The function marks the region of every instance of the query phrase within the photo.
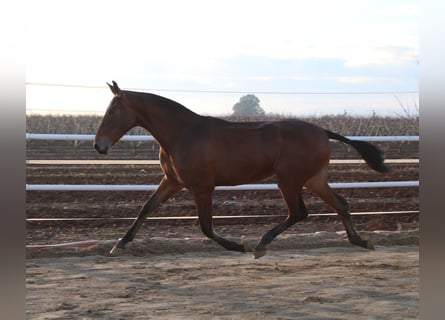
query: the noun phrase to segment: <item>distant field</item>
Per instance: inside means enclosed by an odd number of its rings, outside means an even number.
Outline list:
[[[419,135],[419,116],[382,117],[377,116],[369,117],[354,117],[346,115],[337,115],[335,116],[305,117],[300,119],[310,122],[343,135]],[[51,116],[29,115],[26,118],[26,131],[33,133],[59,133],[82,134],[94,134],[101,120],[102,116]],[[221,117],[224,119],[234,121],[245,121],[276,120],[287,118],[285,116],[277,115],[266,115],[259,117]],[[141,128],[135,128],[128,133],[131,134],[143,134],[146,132]]]

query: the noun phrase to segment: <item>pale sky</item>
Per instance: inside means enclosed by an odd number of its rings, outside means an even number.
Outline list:
[[[403,113],[399,99],[407,110],[418,108],[418,93],[405,93],[418,90],[419,66],[419,1],[359,1],[355,0],[267,1],[233,0],[215,1],[174,0],[152,1],[82,1],[27,1],[27,75],[27,111],[36,110],[88,110],[103,113],[112,97],[104,82],[117,81],[121,88],[142,90],[166,96],[199,113],[215,115],[230,114],[233,106],[243,94],[253,93],[260,98],[263,109],[267,112],[301,115],[348,113],[358,115],[375,113],[385,115]],[[390,92],[376,95],[348,94],[326,95],[333,92]],[[46,86],[37,84],[69,85],[70,87]]]

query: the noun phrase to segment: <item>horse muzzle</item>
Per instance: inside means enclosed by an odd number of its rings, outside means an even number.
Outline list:
[[[110,143],[109,139],[102,139],[98,141],[95,141],[94,146],[94,147],[98,153],[106,155],[108,152],[110,147]]]

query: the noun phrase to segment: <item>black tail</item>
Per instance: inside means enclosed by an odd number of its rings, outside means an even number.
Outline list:
[[[327,134],[329,139],[334,139],[346,143],[350,145],[357,150],[362,157],[369,166],[373,169],[379,172],[384,173],[389,172],[389,168],[385,166],[384,161],[385,157],[384,152],[375,146],[367,142],[363,141],[355,140],[351,140],[345,137],[335,133],[328,130],[325,130]]]

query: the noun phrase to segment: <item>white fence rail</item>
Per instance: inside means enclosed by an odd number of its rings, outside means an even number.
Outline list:
[[[26,184],[26,191],[149,191],[157,189],[157,185],[99,185],[95,184],[87,185],[43,184]],[[419,187],[419,181],[382,181],[380,182],[352,182],[332,183],[329,185],[333,188],[370,188],[393,187]],[[26,140],[93,140],[95,135],[61,134],[40,134],[26,133]],[[349,139],[367,141],[419,141],[419,136],[348,136]],[[276,184],[247,184],[235,186],[218,186],[215,190],[274,190],[279,188]],[[156,140],[150,135],[125,135],[120,139],[124,141],[151,141]]]
[[[91,184],[84,185],[74,184],[70,185],[52,184],[26,184],[26,190],[33,191],[154,191],[159,185],[113,185]],[[419,181],[411,181],[393,181],[371,182],[331,183],[329,184],[331,188],[370,188],[393,187],[419,187]],[[244,185],[230,186],[217,186],[215,190],[225,191],[256,190],[274,190],[278,189],[277,184],[242,184]]]
[[[46,134],[26,133],[26,139],[29,140],[88,140],[93,141],[95,135],[79,134]],[[372,141],[419,141],[419,136],[345,136],[348,138],[353,140]],[[154,141],[155,139],[150,135],[125,135],[119,140],[124,141]]]
[[[90,141],[94,140],[95,135],[79,134],[46,134],[26,133],[26,139],[29,140],[90,140]],[[155,139],[150,135],[125,135],[119,140],[126,141],[154,141]]]

